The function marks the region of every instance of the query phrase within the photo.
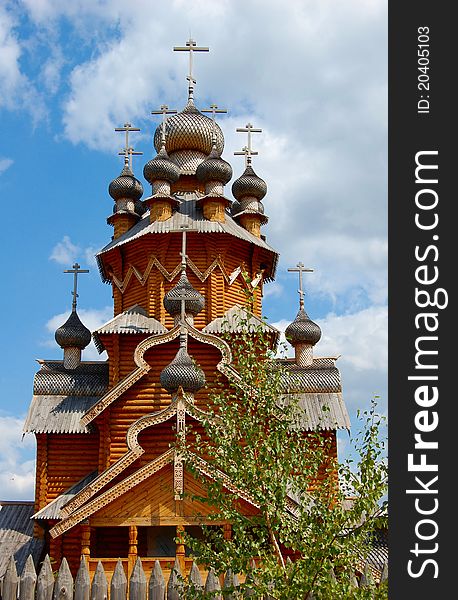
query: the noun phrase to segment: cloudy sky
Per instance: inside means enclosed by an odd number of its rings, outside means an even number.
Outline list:
[[[293,319],[298,307],[297,280],[286,270],[301,260],[316,271],[306,277],[306,310],[322,327],[323,337],[316,348],[316,355],[339,355],[345,398],[354,423],[357,409],[367,407],[374,394],[380,396],[380,410],[386,412],[387,326],[387,198],[387,0],[217,0],[171,0],[167,2],[111,0],[0,0],[0,115],[2,126],[0,149],[0,194],[3,206],[0,248],[2,332],[0,386],[0,499],[33,498],[34,438],[29,434],[22,440],[22,425],[30,400],[37,358],[61,358],[62,350],[54,343],[53,332],[66,319],[71,307],[72,278],[61,272],[77,260],[92,272],[80,278],[79,315],[91,330],[112,316],[110,287],[101,282],[92,256],[111,239],[112,230],[105,222],[113,207],[106,188],[122,167],[118,152],[124,140],[112,130],[128,121],[143,129],[133,140],[140,155],[133,166],[140,180],[143,164],[153,156],[151,138],[158,121],[149,114],[163,103],[181,111],[186,101],[187,54],[172,52],[173,45],[183,45],[190,35],[211,52],[195,55],[196,103],[201,109],[213,102],[230,111],[219,119],[226,141],[224,157],[232,163],[235,178],[243,171],[243,159],[232,154],[247,142],[235,129],[250,122],[264,130],[252,141],[259,154],[254,160],[255,171],[269,184],[264,208],[271,219],[263,231],[281,256],[276,282],[265,286],[264,312],[271,322],[283,328]],[[94,348],[89,347],[84,358],[98,358]]]

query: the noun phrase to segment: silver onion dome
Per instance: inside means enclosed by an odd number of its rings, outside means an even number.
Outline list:
[[[131,199],[135,201],[139,200],[143,194],[143,187],[140,181],[136,179],[128,165],[125,165],[122,170],[120,175],[109,184],[108,190],[110,195],[115,201],[121,199]]]
[[[164,307],[171,316],[179,315],[181,311],[181,304],[183,297],[185,302],[185,313],[195,316],[205,307],[205,299],[190,283],[185,272],[184,271],[181,275],[179,280],[175,286],[165,294],[163,301]]]
[[[303,308],[300,308],[294,321],[286,328],[285,333],[286,339],[294,346],[295,344],[302,343],[314,345],[321,339],[321,329],[316,323],[311,320]]]
[[[151,185],[156,181],[164,180],[173,183],[179,179],[180,171],[177,165],[171,161],[164,146],[162,146],[155,157],[146,163],[143,170],[144,177]]]
[[[197,150],[207,155],[211,152],[213,144],[213,132],[216,138],[216,148],[220,155],[224,148],[224,137],[222,131],[218,125],[213,126],[213,120],[200,112],[190,100],[182,112],[171,116],[167,119],[165,127],[166,150],[169,155],[174,152],[181,150]],[[161,123],[156,129],[154,137],[154,146],[158,152],[162,144],[162,132],[163,124]]]
[[[194,362],[189,355],[184,347],[180,347],[176,355],[169,365],[164,368],[160,375],[160,384],[170,393],[176,392],[181,385],[185,392],[190,392],[194,393],[201,389],[205,384],[205,374]]]
[[[267,194],[267,186],[264,180],[257,176],[251,165],[248,165],[241,176],[232,183],[232,194],[238,201],[244,197],[248,196],[256,198],[260,200]]]
[[[209,155],[196,169],[196,176],[198,180],[204,183],[211,181],[215,181],[220,182],[224,185],[228,183],[232,177],[232,167],[228,162],[222,159],[215,146],[214,145]]]
[[[78,348],[83,349],[91,342],[91,332],[83,324],[79,318],[75,310],[73,310],[65,323],[56,330],[55,335],[55,339],[58,345],[62,348]]]

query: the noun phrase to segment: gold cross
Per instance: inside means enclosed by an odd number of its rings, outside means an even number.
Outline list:
[[[124,155],[124,162],[125,166],[129,166],[132,171],[132,155],[142,155],[144,152],[138,152],[134,151],[133,147],[129,146],[129,132],[139,132],[141,129],[133,127],[130,123],[125,123],[123,127],[114,128],[116,132],[125,132],[125,146],[117,155]]]
[[[188,94],[188,99],[192,99],[193,97],[194,86],[196,82],[192,72],[193,68],[193,52],[208,52],[210,48],[206,47],[198,47],[195,42],[191,37],[186,43],[185,47],[174,47],[173,50],[176,51],[184,51],[189,52],[189,75],[185,78],[189,81]]]
[[[252,124],[248,123],[244,128],[237,128],[235,132],[242,132],[247,133],[248,137],[248,141],[247,146],[243,147],[242,151],[234,152],[234,155],[245,155],[245,167],[251,164],[251,157],[254,155],[258,155],[258,152],[252,150],[252,139],[251,137],[252,133],[261,133],[263,129],[254,128]]]
[[[300,308],[304,308],[304,300],[303,281],[302,277],[304,272],[313,272],[313,269],[309,268],[305,268],[305,265],[301,262],[297,263],[297,268],[287,268],[288,272],[299,272],[299,288],[298,292],[300,297]]]
[[[84,269],[80,269],[80,265],[77,263],[75,263],[72,269],[66,270],[65,269],[64,273],[73,273],[74,275],[74,288],[72,293],[73,297],[72,307],[72,311],[76,311],[78,293],[77,295],[77,278],[78,274],[83,273],[89,273],[89,270]]]

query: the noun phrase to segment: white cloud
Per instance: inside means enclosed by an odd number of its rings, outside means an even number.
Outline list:
[[[322,329],[322,337],[314,349],[314,356],[340,356],[336,364],[341,372],[344,398],[353,423],[355,423],[356,410],[368,407],[372,398],[376,395],[380,396],[378,412],[386,413],[387,397],[387,306],[373,306],[352,314],[342,315],[329,314],[323,319],[315,319]],[[290,323],[286,320],[281,320],[272,324],[283,332]],[[283,334],[282,339],[286,344],[288,356],[293,356],[294,352],[290,344],[285,342]]]
[[[17,24],[13,12],[0,4],[0,108],[11,110],[26,109],[31,115],[35,123],[45,112],[42,98],[26,75],[21,71],[20,60],[23,50],[21,43],[15,30]]]
[[[35,444],[34,436],[26,436],[22,439],[22,429],[24,422],[24,418],[0,415],[0,500],[33,500],[34,494],[35,461],[33,460]]]
[[[81,251],[80,247],[72,243],[72,242],[69,236],[65,235],[61,241],[56,244],[52,250],[50,257],[49,256],[50,260],[53,260],[59,264],[66,265],[72,265],[80,253]]]
[[[0,158],[0,174],[1,174],[7,170],[14,162],[12,159],[8,158]]]
[[[387,306],[374,306],[353,314],[343,315],[330,314],[324,319],[317,320],[322,330],[322,338],[316,347],[316,352],[322,355],[332,355],[337,353],[342,355],[341,361],[350,365],[357,371],[377,370],[387,372]]]

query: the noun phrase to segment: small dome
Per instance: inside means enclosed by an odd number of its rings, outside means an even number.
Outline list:
[[[139,200],[143,194],[143,187],[140,181],[136,179],[128,165],[125,165],[119,177],[118,177],[111,182],[108,189],[110,195],[114,200],[125,199]]]
[[[162,146],[155,158],[146,163],[144,167],[143,172],[145,179],[152,185],[154,181],[163,180],[173,183],[179,179],[180,174],[180,170],[176,164],[171,161],[164,146]]]
[[[66,322],[55,331],[55,339],[58,345],[63,349],[73,347],[83,349],[91,342],[91,332],[83,324],[79,318],[75,310],[74,309]]]
[[[191,284],[188,279],[186,273],[183,272],[177,284],[165,294],[163,302],[164,306],[168,313],[172,316],[180,314],[181,310],[181,303],[183,294],[185,298],[185,313],[195,316],[205,307],[205,299]]]
[[[267,186],[264,180],[257,176],[252,167],[249,164],[241,176],[232,183],[232,193],[235,198],[239,200],[246,196],[251,196],[260,200],[267,194]]]
[[[311,320],[303,308],[301,308],[298,313],[294,321],[286,328],[285,333],[286,338],[293,346],[298,343],[305,343],[314,345],[321,339],[321,329],[316,323]]]
[[[220,155],[224,147],[224,136],[218,124],[215,124],[215,132],[213,129],[213,120],[200,112],[195,106],[191,99],[181,113],[170,116],[167,120],[165,128],[166,150],[169,155],[173,152],[184,150],[195,150],[203,153],[206,155],[210,154],[213,144],[213,130],[216,137],[216,149]],[[163,124],[161,123],[156,129],[154,137],[154,146],[158,152],[162,144],[162,132]]]
[[[170,393],[176,392],[181,385],[185,392],[196,392],[202,388],[205,384],[205,374],[193,361],[183,346],[178,351],[174,359],[162,371],[160,375],[160,384]]]
[[[202,182],[215,181],[221,182],[224,185],[228,183],[232,176],[232,167],[228,162],[221,158],[217,151],[215,145],[208,157],[197,167],[196,174],[197,179]]]

